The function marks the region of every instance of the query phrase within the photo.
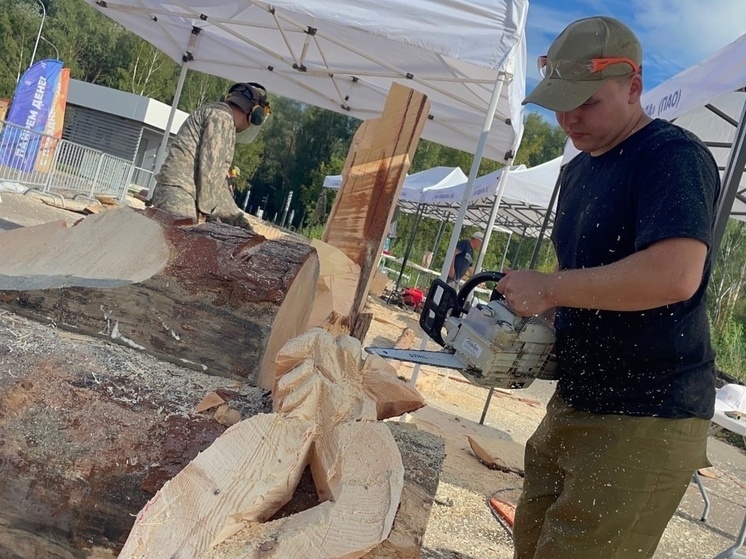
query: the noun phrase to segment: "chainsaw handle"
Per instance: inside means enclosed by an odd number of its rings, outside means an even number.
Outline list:
[[[505,275],[505,273],[493,271],[485,271],[474,275],[465,283],[458,293],[456,302],[458,317],[463,311],[467,300],[471,293],[478,285],[490,281],[499,282]],[[503,294],[497,294],[499,295],[498,299],[504,299]]]

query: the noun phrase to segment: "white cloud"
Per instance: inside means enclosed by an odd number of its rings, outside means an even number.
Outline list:
[[[742,0],[713,0],[706,2],[699,0],[633,0],[631,14],[633,21],[632,26],[639,35],[645,52],[650,53],[656,64],[668,63],[675,67],[671,74],[700,61],[736,39],[746,32],[746,2]]]

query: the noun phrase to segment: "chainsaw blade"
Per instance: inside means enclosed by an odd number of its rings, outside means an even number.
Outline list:
[[[453,353],[405,349],[397,349],[373,347],[366,347],[365,350],[369,353],[392,359],[443,368],[447,368],[459,370],[463,370],[469,367]]]

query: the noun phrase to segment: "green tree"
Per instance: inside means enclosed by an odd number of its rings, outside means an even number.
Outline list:
[[[515,160],[515,164],[524,164],[528,167],[532,167],[556,158],[563,153],[567,138],[563,131],[557,126],[549,123],[536,113],[528,113],[524,120],[524,133]]]

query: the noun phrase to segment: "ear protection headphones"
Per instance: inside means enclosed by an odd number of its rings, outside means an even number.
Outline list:
[[[243,96],[250,101],[253,105],[251,109],[248,113],[249,122],[255,126],[259,126],[263,124],[271,113],[271,109],[267,99],[266,89],[260,84],[253,82],[248,83],[236,83],[229,90],[228,95],[234,94]]]

